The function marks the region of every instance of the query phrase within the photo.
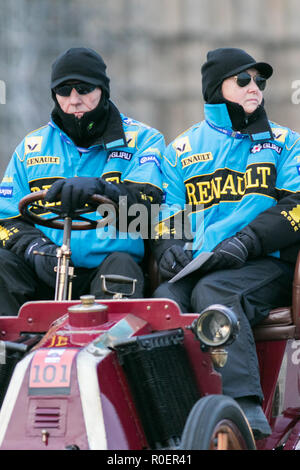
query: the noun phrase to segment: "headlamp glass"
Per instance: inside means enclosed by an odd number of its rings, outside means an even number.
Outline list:
[[[232,310],[221,305],[214,305],[204,310],[200,315],[195,326],[195,333],[200,341],[207,346],[216,347],[226,344],[230,344],[234,339],[238,331],[238,323],[235,315]]]

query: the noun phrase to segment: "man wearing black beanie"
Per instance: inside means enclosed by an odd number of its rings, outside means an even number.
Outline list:
[[[66,132],[78,146],[87,147],[100,141],[107,126],[109,115],[113,124],[119,120],[119,114],[113,103],[109,101],[110,93],[109,83],[110,81],[106,74],[106,66],[101,56],[91,49],[81,48],[72,48],[67,51],[58,57],[52,66],[51,83],[52,96],[55,104],[52,114],[52,119],[60,128]],[[94,93],[94,89],[101,91],[101,98],[97,97],[97,101],[92,109],[85,108],[83,103],[71,103],[72,111],[64,111],[65,107],[65,103],[70,101],[69,96],[61,96],[61,90],[64,85],[72,84],[77,82],[87,84],[91,87],[91,92],[86,94],[89,96]],[[85,94],[83,94],[81,99],[85,99]],[[80,112],[83,107],[84,113]],[[109,130],[111,133],[111,126],[109,126]]]
[[[240,132],[249,134],[250,138],[253,134],[263,132],[268,133],[268,137],[272,137],[272,134],[266,113],[263,106],[263,100],[257,104],[257,102],[253,111],[247,113],[242,105],[225,98],[221,88],[223,83],[227,78],[235,76],[250,69],[256,70],[265,81],[273,75],[273,69],[269,64],[262,62],[257,62],[247,53],[241,49],[233,48],[221,48],[208,52],[207,56],[207,60],[203,65],[201,70],[202,74],[202,91],[205,102],[211,104],[225,103],[230,117],[233,129]]]
[[[167,147],[163,164],[163,177],[166,190],[166,212],[162,211],[161,220],[158,225],[155,252],[161,276],[164,281],[154,293],[154,297],[168,297],[178,302],[183,312],[191,311],[200,312],[212,304],[222,304],[232,308],[240,322],[240,332],[235,341],[228,348],[228,362],[221,370],[224,393],[237,399],[248,419],[257,440],[271,434],[271,428],[261,408],[263,397],[252,327],[262,321],[272,308],[290,305],[294,267],[300,244],[299,208],[300,204],[300,173],[299,168],[300,136],[289,129],[269,121],[264,106],[263,91],[274,70],[269,64],[257,61],[245,51],[237,48],[219,48],[208,53],[206,62],[202,65],[202,81],[205,119],[184,132]],[[175,282],[171,279],[193,260],[204,253],[207,260],[194,271]],[[183,225],[177,225],[181,208]],[[188,231],[184,224],[188,218],[189,222]],[[181,234],[187,234],[184,240]]]
[[[63,242],[63,232],[53,228],[29,225],[19,214],[18,203],[27,193],[48,188],[44,210],[47,214],[47,204],[54,205],[58,200],[63,216],[72,216],[76,209],[83,208],[94,193],[105,196],[118,205],[120,201],[129,209],[133,204],[141,204],[150,214],[151,204],[160,203],[162,195],[161,182],[161,158],[165,147],[163,135],[156,130],[121,114],[110,98],[110,81],[106,73],[106,66],[101,56],[91,48],[77,47],[63,52],[53,63],[51,77],[51,90],[54,106],[49,123],[26,136],[16,150],[7,169],[2,183],[3,191],[8,197],[0,197],[0,227],[1,231],[0,284],[1,315],[16,315],[20,306],[26,301],[38,298],[53,298],[56,279],[54,269],[57,263],[56,250]],[[137,234],[126,234],[127,226],[123,224],[121,233],[118,225],[110,233],[103,227],[96,230],[74,230],[71,235],[71,262],[76,270],[73,285],[74,298],[79,298],[80,294],[90,293],[99,298],[108,296],[101,289],[100,274],[117,274],[129,277],[137,280],[134,297],[142,297],[144,292],[144,278],[141,266],[144,254],[144,240]],[[117,284],[109,287],[111,291],[123,292],[125,285]],[[91,217],[96,217],[92,210]]]

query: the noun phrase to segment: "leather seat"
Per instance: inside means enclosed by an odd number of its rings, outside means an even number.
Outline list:
[[[287,340],[285,339],[295,338],[296,327],[293,323],[292,312],[292,308],[287,307],[285,308],[279,308],[271,310],[268,317],[260,324],[253,328],[254,335],[255,341],[282,340]]]
[[[295,268],[293,285],[292,304],[290,307],[284,307],[271,310],[267,318],[253,329],[254,335],[256,341],[265,341],[295,339],[300,339],[300,252],[299,254]]]

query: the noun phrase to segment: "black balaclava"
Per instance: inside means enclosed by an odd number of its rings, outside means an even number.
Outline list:
[[[250,115],[247,116],[242,106],[236,103],[224,99],[221,89],[222,84],[225,79],[251,68],[255,69],[263,76],[267,79],[272,75],[273,71],[272,67],[268,64],[263,62],[256,62],[254,58],[241,49],[235,48],[220,48],[208,52],[207,56],[207,60],[203,65],[201,70],[202,74],[202,91],[205,102],[212,104],[225,103],[231,120],[233,129],[239,131],[249,134],[251,139],[254,134],[268,133],[272,139],[272,133],[264,107],[264,102]]]
[[[52,119],[78,146],[87,147],[97,142],[104,132],[108,123],[111,106],[109,99],[110,94],[109,79],[106,74],[106,66],[101,56],[93,50],[88,48],[79,47],[69,49],[58,57],[52,66],[51,84],[52,96],[55,106],[52,112]],[[72,80],[89,83],[100,87],[102,91],[102,96],[96,108],[84,114],[80,119],[73,115],[65,113],[60,107],[57,101],[54,90],[60,84],[65,83]]]

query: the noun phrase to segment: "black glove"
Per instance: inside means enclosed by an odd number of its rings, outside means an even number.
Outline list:
[[[120,193],[118,187],[112,183],[108,182],[101,178],[91,177],[74,177],[72,178],[59,180],[54,183],[47,192],[45,197],[45,201],[50,202],[61,201],[61,209],[63,214],[71,215],[74,210],[84,207],[90,197],[94,194],[99,194],[107,197],[118,203],[118,198]]]
[[[25,260],[34,270],[38,278],[49,286],[54,288],[56,283],[56,274],[54,269],[57,264],[57,259],[56,254],[57,246],[48,239],[40,237],[34,240],[29,244],[25,251],[24,256]],[[37,251],[45,254],[43,255],[33,254]]]
[[[169,279],[171,278],[185,267],[192,259],[193,255],[191,250],[184,250],[183,246],[179,245],[173,245],[166,250],[162,256],[159,262],[158,267],[161,274],[164,279]]]
[[[203,265],[200,269],[200,272],[203,273],[215,270],[237,268],[242,267],[248,259],[252,259],[260,256],[262,251],[260,241],[252,230],[247,225],[247,227],[236,234],[236,235],[226,239],[217,245],[214,249],[213,254]]]

